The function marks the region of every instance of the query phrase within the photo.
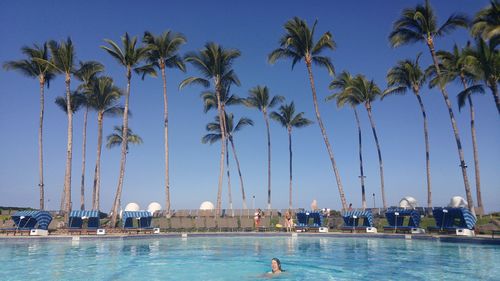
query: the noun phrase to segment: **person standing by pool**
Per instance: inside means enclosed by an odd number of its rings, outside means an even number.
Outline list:
[[[261,209],[258,209],[257,212],[256,211],[254,217],[255,225],[256,229],[258,229],[260,225],[260,221],[262,216],[262,212]]]
[[[285,216],[285,221],[287,232],[291,232],[293,226],[293,222],[292,217],[290,211],[286,211]]]

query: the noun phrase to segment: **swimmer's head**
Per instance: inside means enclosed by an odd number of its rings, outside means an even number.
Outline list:
[[[272,261],[272,265],[271,263],[272,269],[272,271],[273,273],[282,271],[281,267],[281,263],[279,259],[277,258],[273,258]]]

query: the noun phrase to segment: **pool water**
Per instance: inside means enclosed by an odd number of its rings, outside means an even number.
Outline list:
[[[78,241],[34,240],[0,240],[0,280],[242,280],[264,280],[270,278],[264,274],[270,270],[270,264],[273,257],[279,258],[286,272],[272,279],[277,280],[500,280],[500,247],[496,245],[481,245],[398,239],[315,237],[302,237],[193,237],[185,238],[117,239]]]

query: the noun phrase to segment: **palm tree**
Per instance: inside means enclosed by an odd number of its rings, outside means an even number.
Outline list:
[[[360,104],[364,105],[368,115],[377,149],[379,165],[381,188],[381,192],[383,204],[383,209],[387,208],[385,193],[384,177],[383,164],[381,151],[374,120],[372,114],[372,102],[381,96],[382,92],[373,80],[369,81],[362,75],[357,75],[338,95],[338,103],[342,105],[343,104],[348,103],[353,105]]]
[[[268,109],[272,108],[285,100],[285,98],[281,96],[275,96],[271,98],[269,94],[269,89],[265,86],[257,86],[249,90],[249,96],[245,99],[244,103],[247,107],[254,108],[262,112],[266,126],[267,132],[268,161],[268,209],[271,210],[271,146],[270,129],[268,115]]]
[[[106,147],[109,149],[120,145],[124,142],[122,138],[123,138],[124,133],[123,132],[124,127],[122,126],[114,126],[114,133],[111,134],[107,136],[107,142]],[[128,131],[127,135],[128,139],[127,142],[126,153],[128,153],[128,149],[129,149],[128,145],[129,143],[134,144],[142,144],[143,142],[142,138],[138,135],[133,133],[132,129],[128,127]]]
[[[80,67],[74,74],[76,78],[82,82],[78,89],[84,90],[90,86],[90,82],[95,79],[96,75],[104,70],[104,67],[101,63],[93,61],[84,62],[80,61],[79,63]],[[85,190],[85,185],[86,151],[86,135],[87,121],[89,108],[89,104],[87,101],[84,116],[83,135],[82,146],[82,164],[81,187],[81,194],[80,209],[85,211],[85,202],[84,198]]]
[[[269,114],[271,118],[276,121],[280,124],[286,129],[288,133],[289,147],[289,184],[289,209],[292,210],[292,146],[292,137],[291,133],[293,128],[300,128],[305,127],[313,123],[313,122],[303,116],[305,112],[295,113],[295,106],[293,101],[289,104],[281,105],[278,112],[274,111]]]
[[[39,82],[40,92],[40,108],[39,119],[38,142],[39,173],[39,184],[38,184],[40,191],[40,210],[44,210],[44,185],[43,162],[43,129],[44,107],[44,93],[45,85],[49,86],[50,82],[54,77],[54,72],[50,65],[44,63],[38,60],[39,59],[46,61],[49,60],[49,54],[47,44],[46,42],[41,46],[36,44],[32,47],[25,46],[21,48],[22,53],[28,58],[17,61],[8,61],[3,64],[4,69],[9,70],[15,70],[28,77],[37,78]]]
[[[181,89],[187,85],[198,84],[207,88],[211,85],[209,80],[213,80],[214,88],[217,99],[217,105],[218,115],[220,119],[220,129],[222,133],[220,163],[217,199],[216,215],[219,215],[221,211],[221,202],[222,184],[224,168],[225,146],[226,133],[225,132],[225,120],[221,103],[221,93],[224,87],[231,84],[235,84],[239,86],[240,82],[235,72],[232,68],[233,61],[241,55],[240,51],[236,49],[225,49],[221,46],[213,42],[205,43],[204,48],[197,53],[193,52],[188,53],[185,57],[185,61],[190,63],[201,72],[204,78],[195,76],[187,78],[180,83],[179,88]]]
[[[443,75],[447,82],[455,81],[459,81],[464,88],[461,95],[458,96],[460,110],[465,104],[465,99],[468,102],[470,111],[470,120],[473,151],[475,174],[476,190],[479,212],[479,213],[483,213],[483,208],[480,183],[480,176],[479,159],[475,126],[475,111],[472,101],[471,94],[477,92],[484,92],[484,91],[481,85],[469,85],[478,80],[477,75],[470,70],[472,70],[466,62],[467,56],[467,52],[470,52],[470,46],[467,46],[464,50],[460,50],[456,43],[453,48],[452,52],[443,51],[439,51],[436,53],[441,63]],[[437,82],[434,80],[431,86],[435,86]],[[434,70],[432,74],[436,74]]]
[[[234,143],[234,133],[239,131],[246,126],[253,126],[253,122],[250,118],[242,117],[237,123],[234,127],[234,114],[228,114],[224,111],[226,123],[226,132],[227,136],[226,141],[226,151],[228,151],[228,142],[231,142],[232,149],[234,157],[236,161],[238,170],[240,177],[240,186],[241,186],[244,205],[244,209],[246,209],[245,195],[244,191],[243,184],[239,162],[238,160]],[[214,122],[207,124],[206,129],[209,133],[205,135],[202,139],[202,143],[207,143],[212,144],[222,139],[222,134],[220,130],[220,120],[217,115]],[[233,210],[232,206],[232,202],[230,182],[229,161],[229,153],[226,154],[227,171],[228,179],[229,201],[230,209]]]
[[[226,106],[242,104],[243,100],[236,95],[230,93],[230,84],[223,87],[221,94],[221,107],[224,108],[224,114],[226,114],[225,109]],[[231,133],[232,129],[228,131],[228,138],[231,143],[233,155],[235,159],[237,166],[240,181],[240,185],[242,196],[242,205],[244,210],[247,210],[246,198],[243,179],[240,166],[239,160],[237,156],[236,151]],[[217,97],[213,91],[206,91],[201,94],[203,101],[204,107],[204,111],[206,114],[209,110],[217,108]],[[228,151],[227,148],[226,146],[226,151]]]
[[[414,61],[408,59],[399,61],[396,65],[389,70],[387,75],[388,89],[385,90],[383,94],[382,99],[389,95],[396,94],[404,94],[408,91],[412,91],[415,96],[416,97],[422,113],[423,119],[424,138],[425,144],[426,173],[427,183],[427,206],[431,211],[432,205],[431,178],[430,171],[430,149],[428,131],[428,125],[427,114],[421,97],[420,92],[426,81],[426,76],[424,72],[421,68],[419,62],[421,54],[419,53]]]
[[[366,199],[365,184],[364,180],[365,178],[364,173],[362,151],[362,138],[361,127],[358,114],[356,108],[359,102],[353,102],[353,100],[345,100],[339,99],[339,94],[332,94],[326,98],[327,101],[335,99],[338,107],[343,107],[347,101],[352,108],[354,112],[358,133],[358,149],[360,168],[360,177],[362,204],[362,208],[366,210]],[[332,81],[329,86],[330,90],[335,90],[335,89],[343,91],[353,82],[353,78],[349,72],[344,71],[338,75],[337,78]]]
[[[63,195],[64,193],[64,205],[61,201],[61,209],[64,209],[64,215],[65,221],[68,221],[69,212],[72,210],[71,189],[71,180],[73,141],[73,112],[71,109],[71,93],[70,88],[71,80],[71,76],[75,71],[75,67],[74,63],[75,59],[75,54],[74,47],[70,38],[68,36],[66,42],[57,43],[56,41],[51,41],[48,43],[51,54],[51,60],[39,59],[39,61],[52,67],[56,73],[60,73],[65,76],[66,96],[66,110],[68,121],[67,136],[67,151],[65,175],[64,188]]]
[[[127,87],[125,95],[125,105],[123,113],[123,133],[121,149],[120,174],[116,193],[112,209],[111,226],[116,226],[118,211],[119,207],[121,204],[121,198],[124,176],[128,143],[128,116],[130,92],[130,86],[132,75],[132,69],[142,61],[146,57],[147,49],[142,47],[137,47],[137,37],[130,38],[127,32],[125,34],[121,39],[123,48],[120,48],[114,41],[107,39],[104,40],[111,46],[101,46],[105,51],[118,61],[119,64],[125,67],[126,71],[125,75],[127,80]]]
[[[499,36],[500,34],[500,3],[496,0],[490,0],[491,6],[485,8],[477,13],[472,23],[471,34],[475,37],[480,37],[486,41]]]
[[[108,77],[98,77],[90,83],[86,90],[89,104],[89,107],[97,111],[97,122],[98,126],[97,145],[97,152],[96,163],[94,172],[94,176],[92,198],[92,210],[100,210],[100,191],[101,169],[101,160],[102,138],[103,121],[105,116],[117,116],[123,114],[124,108],[118,104],[119,100],[123,94],[122,90],[114,85],[112,78]]]
[[[285,58],[292,60],[292,70],[296,63],[304,59],[307,69],[312,92],[312,96],[317,120],[331,161],[336,180],[343,209],[347,210],[347,205],[343,188],[331,146],[323,124],[319,110],[312,68],[313,63],[319,66],[326,68],[331,76],[334,72],[334,68],[329,58],[324,56],[320,56],[321,52],[326,49],[335,50],[335,43],[330,32],[325,32],[315,43],[313,40],[317,22],[316,20],[311,30],[305,21],[297,17],[295,17],[284,24],[286,32],[279,41],[281,47],[276,49],[269,54],[268,59],[269,63],[275,63],[278,59]]]
[[[72,114],[76,113],[82,106],[86,106],[86,102],[87,102],[83,93],[78,90],[74,90],[76,91],[72,91],[70,101],[70,106]],[[55,99],[55,103],[61,110],[67,114],[67,98],[64,96],[60,96]],[[65,209],[64,208],[64,204],[66,196],[66,193],[64,189],[61,195],[61,210]]]
[[[185,73],[185,65],[182,59],[178,54],[178,52],[181,46],[186,43],[186,39],[182,34],[174,33],[168,30],[157,36],[147,31],[144,34],[143,41],[148,49],[146,65],[137,69],[136,72],[143,73],[143,80],[146,73],[156,78],[157,74],[156,69],[160,70],[162,78],[163,84],[164,114],[164,138],[165,160],[165,177],[166,205],[167,214],[169,214],[171,205],[170,198],[169,169],[168,131],[168,110],[167,87],[166,75],[165,68],[177,68]]]
[[[70,101],[70,106],[72,113],[74,113],[78,111],[81,107],[86,106],[87,106],[87,100],[84,94],[78,90],[71,92]],[[64,96],[58,96],[60,97],[56,97],[55,102],[54,100],[55,103],[61,110],[67,114],[67,98]]]
[[[465,63],[470,69],[471,72],[481,80],[483,80],[485,85],[490,88],[492,94],[498,111],[500,114],[500,97],[498,91],[498,83],[500,76],[500,56],[498,50],[496,50],[496,44],[493,39],[486,43],[482,38],[477,39],[475,48],[467,48],[464,55]]]
[[[414,8],[408,8],[403,10],[402,15],[393,25],[393,29],[389,36],[390,43],[392,47],[398,47],[402,45],[418,42],[425,42],[430,52],[439,82],[439,86],[449,113],[451,123],[457,146],[467,200],[470,209],[475,214],[473,201],[470,188],[462,146],[458,129],[451,104],[445,86],[444,80],[441,76],[441,72],[435,50],[434,39],[445,35],[451,32],[458,27],[467,27],[468,20],[465,16],[456,14],[450,16],[442,26],[438,27],[437,23],[437,19],[432,8],[427,0],[424,5],[419,4]]]

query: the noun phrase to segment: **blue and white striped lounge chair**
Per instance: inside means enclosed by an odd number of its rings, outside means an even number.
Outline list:
[[[295,227],[297,231],[306,231],[308,222],[309,214],[308,212],[299,212],[297,213],[296,214],[296,219],[297,223],[296,223]]]
[[[301,231],[318,230],[322,225],[323,219],[320,213],[318,212],[314,212],[302,211],[304,212],[300,212],[296,213],[297,223],[295,226],[296,230]],[[313,219],[312,223],[309,223],[310,219]]]
[[[141,231],[141,226],[148,227],[150,227],[152,215],[147,211],[123,211],[122,214],[123,227],[123,231],[129,233],[133,232],[138,233]],[[135,227],[134,225],[134,220],[138,220],[138,221]],[[144,218],[142,225],[141,223],[141,219],[143,219]]]
[[[52,220],[52,217],[49,212],[32,210],[30,211],[19,211],[13,214],[11,217],[17,227],[13,228],[5,229],[6,234],[13,233],[14,236],[16,233],[23,234],[28,234],[33,229],[37,229],[48,230],[48,226]]]
[[[97,229],[99,228],[99,211],[95,210],[74,210],[70,212],[68,227],[68,231],[70,234],[75,233],[81,234],[85,232],[88,234],[91,233],[97,233]],[[88,219],[87,224],[87,228],[84,230],[83,225],[84,219]]]
[[[415,228],[419,228],[420,224],[420,213],[417,211],[412,209],[394,208],[389,208],[385,214],[387,221],[389,225],[383,227],[384,231],[403,232],[411,232],[411,230]],[[405,218],[408,218],[408,222],[405,226]]]
[[[367,231],[367,228],[375,229],[374,226],[374,221],[372,213],[370,209],[362,211],[363,210],[357,210],[347,211],[343,212],[342,216],[344,221],[344,226],[340,227],[342,231],[348,231],[352,232],[363,231]],[[362,219],[362,225],[359,224]]]
[[[309,223],[308,221],[308,230],[317,231],[319,231],[319,229],[322,225],[323,223],[323,219],[322,215],[318,212],[312,212],[309,214],[309,218],[313,220],[312,223]]]
[[[433,208],[433,214],[436,224],[436,226],[427,227],[429,231],[446,232],[455,232],[458,230],[465,230],[463,229],[473,230],[477,219],[471,212],[469,209],[463,208]]]
[[[145,233],[153,233],[153,228],[151,225],[152,220],[152,216],[148,216],[150,217],[140,217],[139,222],[139,231]]]

